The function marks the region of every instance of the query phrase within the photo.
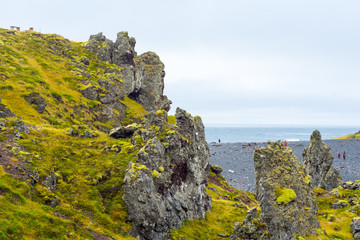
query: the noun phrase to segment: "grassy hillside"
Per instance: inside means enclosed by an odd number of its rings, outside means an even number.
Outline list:
[[[335,138],[334,138],[335,140],[350,139],[360,139],[360,134],[358,133],[356,134],[349,134],[341,137]]]

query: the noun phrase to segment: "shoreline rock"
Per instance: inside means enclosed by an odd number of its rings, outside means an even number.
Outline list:
[[[312,177],[312,184],[314,188],[322,188],[329,191],[339,186],[342,179],[340,175],[338,170],[332,167],[334,157],[333,156],[328,145],[321,141],[321,133],[317,130],[314,130],[311,136],[310,141],[310,145],[304,149],[302,156],[303,156],[303,163],[305,168],[305,172]]]
[[[145,120],[131,138],[133,143],[142,142],[146,143],[138,152],[136,162],[130,162],[127,168],[124,180],[124,193],[123,198],[127,207],[130,221],[132,225],[131,235],[140,239],[161,240],[169,236],[169,229],[180,228],[183,221],[205,218],[206,212],[211,209],[211,197],[206,193],[206,189],[210,167],[209,160],[209,150],[205,140],[204,127],[200,118],[191,116],[179,107],[176,111],[176,125],[169,125],[166,111],[153,112],[147,115]]]
[[[303,167],[298,161],[291,148],[286,147],[279,141],[277,142],[268,142],[266,147],[255,149],[254,156],[255,173],[256,195],[257,200],[260,201],[261,213],[262,220],[267,224],[272,240],[295,239],[295,234],[302,236],[315,234],[315,229],[321,227],[316,216],[318,208],[314,191],[311,185],[311,177],[306,175]]]

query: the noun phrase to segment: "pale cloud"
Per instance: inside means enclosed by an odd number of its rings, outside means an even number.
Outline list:
[[[360,67],[360,28],[359,1],[317,0],[290,1],[286,0],[225,0],[169,1],[161,0],[147,1],[143,0],[125,1],[106,0],[102,1],[90,0],[51,2],[44,0],[16,0],[4,2],[0,17],[1,27],[6,28],[12,25],[18,25],[25,29],[31,26],[46,33],[56,33],[75,41],[86,41],[90,34],[101,32],[114,41],[117,32],[126,30],[137,39],[136,49],[139,54],[149,50],[157,53],[166,66],[165,92],[173,102],[173,110],[179,106],[194,114],[201,115],[206,124],[287,124],[355,125],[360,117],[360,113],[356,108],[360,103]]]

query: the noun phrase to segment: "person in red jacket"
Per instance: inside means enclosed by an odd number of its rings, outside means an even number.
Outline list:
[[[285,142],[285,146],[287,146],[287,141],[285,140],[284,144]]]

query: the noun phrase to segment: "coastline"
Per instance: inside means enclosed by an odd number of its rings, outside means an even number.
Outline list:
[[[267,142],[253,142],[249,143],[245,142],[231,143],[220,143],[212,142],[208,144],[210,151],[210,163],[218,165],[223,168],[222,174],[226,179],[230,185],[238,189],[253,192],[255,191],[255,187],[254,182],[255,174],[253,162],[253,149],[265,146]],[[340,171],[343,181],[354,181],[360,179],[360,139],[343,139],[341,140],[335,139],[323,140],[329,147],[334,157],[333,166]],[[311,141],[292,141],[288,143],[288,147],[291,147],[294,153],[300,162],[302,162],[302,155],[303,149],[309,145]],[[345,160],[341,157],[340,161],[337,156],[338,152],[342,153],[346,150],[347,156]]]

